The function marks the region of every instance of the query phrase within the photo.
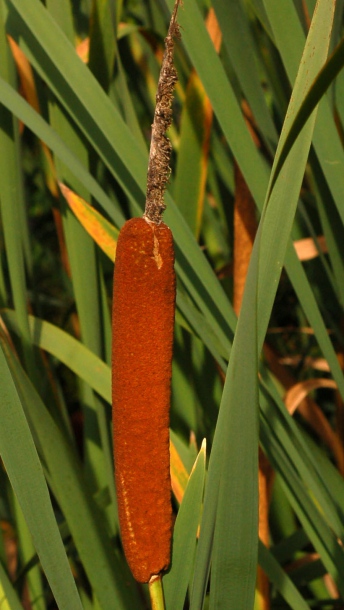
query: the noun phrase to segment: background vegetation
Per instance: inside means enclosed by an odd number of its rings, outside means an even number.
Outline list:
[[[178,285],[171,414],[171,471],[176,518],[171,569],[164,579],[166,610],[201,609],[335,608],[344,606],[344,418],[343,337],[344,191],[344,88],[342,39],[343,1],[315,0],[212,0],[186,0],[178,15],[183,34],[174,56],[179,77],[170,136],[173,146],[173,165],[164,220],[174,231]],[[147,587],[136,584],[127,568],[120,543],[113,478],[110,395],[112,273],[118,231],[126,218],[142,214],[155,91],[173,0],[45,0],[0,0],[0,322],[0,478],[0,585],[0,609],[148,609]],[[260,485],[260,517],[258,542],[258,469]],[[251,257],[244,296],[241,290]],[[332,50],[336,52],[316,79]],[[251,241],[261,219],[253,250]],[[317,114],[310,114],[321,97]]]

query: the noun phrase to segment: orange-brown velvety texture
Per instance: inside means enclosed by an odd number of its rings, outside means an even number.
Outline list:
[[[142,218],[135,218],[126,222],[119,234],[114,275],[113,309],[112,384],[115,475],[121,533],[125,554],[134,577],[140,582],[148,582],[151,577],[169,566],[172,526],[171,488],[169,460],[169,415],[175,303],[175,289],[174,254],[172,232],[163,222],[159,225],[149,224]]]

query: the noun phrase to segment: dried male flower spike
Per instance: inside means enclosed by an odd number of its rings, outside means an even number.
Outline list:
[[[171,122],[172,114],[171,107],[173,91],[177,76],[173,63],[173,38],[179,36],[179,29],[176,22],[177,0],[166,40],[166,48],[159,80],[148,170],[146,207],[144,217],[131,219],[124,224],[118,238],[114,279],[112,333],[112,386],[115,476],[122,541],[128,563],[135,578],[140,582],[153,582],[170,564],[172,521],[169,442],[169,420],[176,286],[172,232],[161,220],[164,207],[163,196],[170,173],[169,166],[171,147],[165,133]]]
[[[165,42],[165,51],[159,78],[158,87],[156,97],[156,105],[152,129],[147,181],[147,188],[145,210],[145,217],[152,222],[159,223],[161,220],[162,214],[166,207],[164,203],[164,194],[170,175],[171,170],[169,166],[172,148],[169,140],[166,135],[167,130],[171,124],[172,120],[172,104],[174,87],[178,79],[177,73],[173,62],[174,40],[180,38],[180,30],[176,18],[179,4],[179,0],[177,0],[174,7],[168,32]]]

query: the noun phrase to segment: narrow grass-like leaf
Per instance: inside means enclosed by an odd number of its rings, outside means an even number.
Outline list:
[[[340,215],[344,223],[344,213],[342,203],[344,195],[344,176],[341,168],[344,163],[344,152],[328,100],[325,96],[319,105],[319,119],[314,131],[313,141],[315,150]],[[305,36],[294,5],[287,0],[283,0],[276,5],[272,0],[264,0],[265,5],[274,34],[276,44],[280,54],[290,81],[292,84],[295,78],[304,43]],[[324,59],[316,70],[308,74],[307,89],[315,79],[318,73],[325,63]],[[325,30],[318,35],[324,36]],[[319,47],[315,45],[315,53]],[[314,15],[316,14],[317,8],[315,8]],[[293,35],[289,36],[292,30]]]
[[[293,275],[293,286],[299,298],[306,315],[311,326],[314,330],[317,340],[325,358],[328,362],[333,376],[337,384],[342,397],[344,397],[344,379],[343,372],[340,367],[338,360],[326,327],[318,306],[315,296],[311,288],[305,271],[297,257],[295,250],[291,241],[288,244],[285,261],[287,268],[298,268],[298,273]]]
[[[262,209],[268,183],[268,173],[256,151],[247,130],[233,93],[230,89],[229,83],[222,73],[222,68],[207,33],[196,5],[193,0],[189,0],[188,9],[180,12],[180,20],[183,27],[183,41],[201,79],[225,135],[258,207]],[[341,393],[344,397],[344,379],[314,297],[305,273],[290,243],[287,252],[285,259],[286,268],[305,313],[315,330],[318,342],[330,366]],[[259,11],[266,17],[265,9],[259,1]],[[281,19],[280,4],[273,6]],[[313,73],[315,77],[324,61],[317,66]],[[168,7],[172,10],[173,0],[168,0]],[[302,47],[296,60],[301,58]],[[282,17],[281,22],[283,27],[284,22]],[[312,77],[308,81],[311,85]],[[173,228],[174,222],[169,224]],[[295,74],[297,69],[296,63]]]
[[[182,501],[189,478],[189,475],[177,451],[175,446],[171,440],[170,443],[170,465],[171,479],[172,489],[176,499],[180,505]]]
[[[67,209],[67,213],[63,214],[63,220],[67,249],[82,337],[86,346],[100,357],[102,350],[102,332],[99,284],[97,274],[98,268],[94,243],[76,220],[74,215]],[[103,408],[98,398],[94,396],[87,386],[83,386],[83,404],[88,406],[83,408],[84,456],[85,469],[89,479],[94,481],[95,489],[103,487],[107,483],[105,460],[109,456],[109,452],[102,451],[103,442],[107,448],[107,435],[104,431],[104,425]],[[86,165],[88,158],[88,151],[83,140],[72,124],[67,120],[59,107],[51,102],[49,106],[50,118],[52,125],[78,158]],[[66,12],[60,10],[55,0],[49,0],[47,8],[72,42],[74,37],[72,18],[70,13],[68,23],[65,16]],[[57,172],[61,179],[67,181],[85,197],[89,198],[88,192],[75,178],[70,172],[67,166],[57,159],[56,164]],[[113,475],[108,477],[109,487],[113,488]],[[100,442],[93,442],[96,437],[100,437]],[[94,425],[97,420],[98,426]]]
[[[0,188],[0,193],[2,228],[6,246],[6,254],[9,271],[9,276],[14,304],[18,314],[18,320],[21,331],[21,341],[25,364],[33,378],[35,375],[34,360],[30,345],[27,310],[23,240],[22,236],[25,232],[23,224],[22,210],[25,209],[23,183],[21,169],[19,141],[19,131],[18,122],[5,107],[0,105],[0,174],[2,178]],[[0,5],[0,54],[2,58],[0,66],[0,78],[12,84],[15,80],[13,63],[6,38],[3,20],[3,7]]]
[[[120,562],[110,543],[102,515],[91,496],[88,482],[85,481],[75,454],[46,409],[36,391],[15,359],[10,357],[10,364],[25,412],[38,443],[40,453],[47,465],[58,500],[67,522],[83,565],[93,589],[103,608],[111,608],[115,599],[119,610],[131,603],[134,607],[138,603],[136,589],[128,586],[130,575],[125,565]],[[49,540],[45,532],[45,540]],[[12,451],[18,450],[12,446]],[[23,513],[27,516],[23,506]],[[39,555],[39,549],[35,543]]]
[[[76,589],[54,516],[47,487],[28,423],[25,417],[19,395],[3,350],[7,348],[2,338],[0,347],[1,389],[2,398],[1,403],[0,452],[11,483],[17,496],[32,535],[37,552],[59,607],[66,610],[76,609],[81,610],[82,606]],[[12,439],[17,439],[15,444]]]
[[[302,528],[297,530],[283,538],[281,541],[271,547],[270,551],[278,561],[280,564],[292,561],[296,553],[305,549],[309,543],[309,539]],[[276,477],[278,481],[278,485],[280,488],[280,477],[277,473]]]
[[[299,478],[289,463],[288,457],[284,449],[277,441],[271,429],[268,434],[265,423],[263,421],[262,432],[263,443],[268,447],[273,447],[273,452],[274,456],[272,463],[277,470],[282,474],[282,481],[284,489],[288,498],[304,529],[315,548],[319,553],[325,566],[335,580],[341,594],[343,596],[344,578],[343,580],[344,556],[342,546],[326,522],[324,515],[320,513],[316,505],[313,500],[307,492]]]
[[[256,325],[257,321],[256,308],[256,277],[258,270],[258,257],[254,257],[249,270],[243,304],[231,353],[209,465],[209,472],[195,570],[191,602],[191,609],[202,608],[211,562],[212,568],[210,603],[210,608],[227,604],[229,599],[235,608],[249,608],[253,605],[256,574],[258,531],[258,505],[257,501],[258,487],[258,415]],[[240,386],[240,405],[236,402]],[[247,384],[248,374],[252,380]],[[240,357],[244,358],[244,364],[240,362]]]
[[[259,563],[268,576],[270,581],[293,610],[309,610],[309,606],[299,592],[295,585],[280,565],[271,552],[270,552],[260,540],[259,545]]]
[[[67,250],[70,266],[76,303],[80,324],[81,333],[85,344],[97,354],[101,355],[101,331],[99,288],[97,273],[96,255],[94,243],[86,232],[82,230],[74,215],[69,212],[67,207],[67,213],[63,214],[63,221]],[[53,99],[49,103],[49,118],[52,126],[75,155],[86,167],[88,162],[88,150],[85,143],[74,126],[67,118]],[[72,15],[70,11],[61,11],[56,0],[48,0],[47,9],[72,43],[74,38]],[[57,175],[64,181],[68,181],[84,198],[89,197],[89,192],[75,178],[66,165],[57,158],[56,163]]]
[[[328,188],[322,172],[320,168],[316,171],[318,165],[315,160],[313,167],[313,172],[318,211],[327,246],[329,256],[329,260],[332,270],[332,285],[335,293],[342,308],[344,307],[344,287],[341,280],[343,276],[344,268],[344,261],[340,246],[342,242],[344,234],[344,227],[340,220],[339,216]]]
[[[344,40],[342,40],[335,49],[333,53],[319,72],[310,88],[299,109],[294,119],[282,148],[278,162],[275,169],[275,176],[276,178],[284,162],[298,135],[319,102],[340,71],[341,71],[344,65]]]
[[[83,199],[66,186],[60,183],[61,190],[68,204],[82,225],[88,233],[110,259],[114,261],[116,249],[116,245],[119,231],[91,206]]]
[[[179,19],[183,30],[183,42],[201,80],[225,136],[248,184],[254,198],[258,202],[264,200],[265,191],[268,179],[268,169],[254,145],[252,141],[233,90],[205,27],[199,8],[195,0],[189,0],[187,7],[179,13]],[[168,7],[172,10],[174,0],[165,0]]]
[[[253,603],[255,580],[255,559],[257,551],[257,446],[258,442],[257,421],[257,356],[261,349],[282,267],[314,127],[314,116],[296,142],[275,184],[270,197],[269,191],[254,247],[248,274],[242,307],[231,354],[209,468],[209,481],[207,487],[195,579],[191,609],[202,608],[212,544],[213,548],[210,608],[216,608],[230,599],[233,608],[250,608]],[[302,100],[308,84],[326,57],[333,16],[333,3],[327,0],[318,3],[318,11],[312,24],[280,141],[280,147],[283,142],[290,118]],[[319,28],[323,37],[315,52],[310,52],[319,36]],[[206,537],[203,542],[203,522],[206,523]],[[218,510],[213,507],[218,490]],[[240,409],[236,399],[240,393]],[[244,483],[242,476],[243,471],[247,474]],[[201,574],[199,587],[197,569]],[[324,29],[327,34],[324,41]]]
[[[269,151],[273,154],[278,138],[277,132],[267,106],[257,69],[254,44],[253,38],[250,30],[248,17],[244,10],[244,6],[242,0],[231,3],[224,3],[219,0],[215,0],[213,4],[219,21],[223,36],[223,43],[226,48],[232,64],[235,70],[245,98],[252,112],[260,132]]]
[[[143,154],[147,154],[147,142],[144,138],[135,109],[131,95],[127,83],[127,76],[125,73],[119,51],[117,55],[118,77],[118,93],[126,123],[135,137],[138,144],[142,150]]]
[[[14,588],[12,583],[9,578],[1,562],[0,563],[0,606],[1,610],[22,610],[22,606],[19,600],[17,593]]]
[[[94,242],[75,217],[71,210],[61,202],[63,226],[72,282],[82,339],[86,346],[99,356],[102,356],[102,328],[98,273],[98,267],[96,257],[96,250]],[[82,395],[84,450],[84,465],[89,481],[93,481],[94,489],[101,488],[106,485],[106,468],[104,464],[105,455],[102,449],[102,440],[100,436],[100,426],[95,423],[102,419],[102,406],[88,386],[84,385],[81,389]],[[49,104],[49,115],[52,126],[75,155],[86,167],[88,162],[88,150],[85,142],[76,128],[68,119],[60,107],[53,99]],[[83,198],[89,198],[89,193],[75,177],[67,165],[56,158],[56,168],[57,174],[62,182],[68,182],[74,191],[78,191]],[[55,1],[51,1],[51,9],[56,8]],[[71,23],[67,32],[70,36]],[[66,21],[61,21],[64,26]]]
[[[292,573],[292,578],[295,585],[299,587],[304,586],[308,586],[315,580],[322,578],[324,578],[327,573],[326,569],[322,563],[320,559],[312,559],[310,557],[308,562],[295,568]]]
[[[94,88],[94,83],[71,55],[71,47],[64,49],[63,40],[56,30],[56,26],[49,21],[41,4],[36,15],[32,16],[27,1],[15,4],[23,16],[26,24],[32,28],[39,41],[54,59],[54,65],[60,66],[60,78],[55,70],[41,62],[39,67],[44,70],[44,77],[53,87],[54,91],[62,96],[61,102],[69,104],[68,109],[79,123],[85,134],[100,153],[109,166],[113,168],[120,182],[133,198],[139,200],[143,198],[146,164],[142,157],[132,157],[137,148],[124,126],[117,125],[121,120],[105,99],[102,91],[97,89],[90,95]],[[262,205],[267,181],[267,172],[264,168],[250,138],[236,101],[209,38],[194,2],[190,1],[187,9],[180,16],[183,27],[183,39],[190,53],[227,138],[234,151],[250,189],[254,195],[258,205]],[[172,229],[178,245],[177,254],[177,267],[179,273],[220,338],[225,337],[219,327],[226,328],[226,319],[233,329],[236,319],[228,309],[228,302],[200,252],[195,247],[191,235],[186,235],[185,229],[169,197],[167,197],[168,209],[166,213],[166,220]],[[305,277],[301,280],[300,275],[303,270],[297,258],[287,255],[286,265],[308,318],[316,316],[316,305]],[[140,175],[136,170],[134,179],[130,179],[114,154],[108,155],[108,146],[104,144],[100,151],[97,142],[100,136],[94,132],[92,115],[96,116],[103,126],[101,130],[102,138],[109,134],[111,140],[118,148],[121,159],[128,159],[128,168],[142,168]],[[315,326],[319,342],[324,353],[334,369],[334,376],[344,395],[343,385],[340,381],[341,373],[319,315],[317,315],[318,321]],[[60,82],[61,76],[68,79],[70,85],[78,83],[79,103],[71,104],[70,96],[63,99],[63,89],[57,92],[53,82]],[[75,112],[80,103],[88,105],[87,117],[83,111],[75,117]],[[118,132],[111,132],[115,121]],[[137,189],[137,178],[140,183],[140,193]],[[133,161],[130,166],[128,154]],[[18,23],[21,29],[24,23]],[[216,314],[217,308],[221,314]],[[27,33],[24,27],[25,37]]]
[[[210,132],[212,120],[212,112],[209,101],[197,74],[192,71],[186,91],[186,97],[182,112],[179,150],[174,185],[174,197],[184,217],[187,221],[193,234],[198,239],[200,234],[205,192],[206,174]]]
[[[62,30],[68,38],[69,40],[73,40],[75,34],[73,26],[73,19],[72,8],[68,0],[47,0],[46,5],[49,12],[53,17],[55,21],[59,24]]]
[[[30,27],[35,34],[35,45],[30,51],[42,53],[41,45],[45,48],[49,57],[53,57],[54,63],[44,73],[44,77],[61,101],[68,104],[69,111],[109,167],[114,171],[119,181],[135,201],[142,201],[145,188],[147,160],[144,155],[140,154],[136,142],[111,103],[78,59],[72,54],[70,46],[65,45],[64,39],[57,27],[49,18],[43,6],[37,2],[36,10],[32,12],[32,4],[25,1],[18,3],[14,1],[15,6],[25,20],[25,28]],[[190,263],[207,291],[211,294],[211,298],[222,311],[222,317],[228,318],[228,304],[216,280],[208,268],[202,255],[184,234],[176,212],[168,209],[166,216],[166,221],[171,227],[184,259],[186,252],[186,243],[189,256],[185,260],[192,256]],[[218,327],[218,316],[213,316],[214,304],[211,309],[207,307],[208,316]],[[72,97],[68,89],[72,84],[74,89]],[[190,270],[187,277],[188,284],[192,281]],[[62,88],[61,77],[68,82]],[[119,156],[113,149],[114,144],[119,151]],[[240,113],[240,123],[246,128]],[[168,208],[173,206],[167,197]],[[18,22],[18,28],[23,28],[24,24]],[[184,260],[177,261],[184,267]],[[55,86],[58,82],[60,86],[60,90]],[[72,103],[75,94],[78,98]],[[41,62],[37,69],[43,68]],[[231,321],[235,324],[234,316]],[[55,71],[59,70],[59,77]]]
[[[289,462],[294,470],[299,473],[300,478],[304,481],[321,510],[331,528],[341,540],[343,536],[343,525],[342,512],[337,505],[338,503],[333,501],[333,494],[328,491],[326,479],[314,459],[303,436],[292,417],[288,413],[283,402],[279,396],[274,385],[269,378],[268,379],[262,370],[263,385],[264,391],[260,396],[261,413],[264,419],[268,420],[280,445],[284,448]],[[341,484],[338,488],[338,495],[342,486]],[[265,392],[268,392],[269,399],[268,401]]]
[[[318,3],[307,40],[281,135],[272,170],[265,207],[263,212],[264,220],[260,258],[260,274],[261,278],[259,304],[262,309],[258,316],[262,322],[259,343],[262,344],[277,286],[271,277],[272,265],[276,266],[276,278],[278,278],[283,265],[293,219],[298,198],[315,122],[315,113],[311,116],[293,147],[286,163],[275,180],[275,173],[280,153],[293,119],[302,103],[307,92],[320,68],[325,62],[329,43],[334,9],[332,1],[328,5],[326,1]],[[282,238],[282,231],[277,233],[274,227],[284,226]],[[318,43],[321,36],[322,44]]]
[[[111,402],[111,368],[101,360],[86,347],[67,333],[55,326],[38,318],[29,315],[29,320],[33,344],[56,357],[96,391],[101,396],[110,404]],[[173,480],[173,485],[182,493],[184,489],[185,475],[186,471],[183,469],[178,452],[172,442],[171,453],[171,472]],[[9,310],[2,311],[2,316],[11,329],[18,333],[18,327],[15,314]]]
[[[144,185],[146,180],[146,157],[137,145],[135,139],[123,121],[117,109],[88,69],[77,56],[75,50],[49,13],[39,1],[15,0],[10,4],[17,9],[13,13],[17,35],[22,35],[29,57],[38,71],[46,81],[59,100],[66,105],[69,113],[82,130],[100,156],[108,166],[114,168],[118,179],[136,200],[143,196],[138,185]],[[122,158],[118,156],[113,147],[118,140],[122,142]],[[128,168],[135,168],[133,179],[129,184]],[[42,52],[46,60],[42,62]]]
[[[43,349],[57,358],[67,366],[85,382],[89,382],[94,390],[108,402],[111,403],[111,375],[110,368],[98,357],[80,342],[67,333],[56,326],[50,323],[29,315],[29,321],[32,339],[33,344]],[[18,332],[18,324],[15,314],[9,310],[5,310],[2,314],[6,323],[16,332]]]
[[[194,306],[183,294],[180,290],[177,295],[177,306],[183,314],[191,327],[208,348],[224,372],[226,371],[226,366],[225,359],[227,359],[230,348],[230,344],[227,340],[227,350],[219,341],[212,328],[205,317]]]
[[[258,530],[258,430],[257,333],[257,307],[256,278],[258,274],[258,257],[254,257],[248,273],[245,293],[230,357],[218,422],[209,469],[209,477],[207,493],[210,493],[211,462],[220,462],[220,476],[213,479],[212,485],[219,484],[219,490],[213,546],[210,599],[210,609],[222,606],[229,598],[233,608],[241,609],[253,607],[256,577]],[[237,399],[240,391],[240,405]],[[259,244],[259,235],[256,243]]]
[[[273,34],[266,11],[264,4],[264,0],[254,0],[252,3],[254,10],[256,13],[264,29],[268,34],[271,40],[273,40]]]
[[[102,86],[105,91],[108,91],[114,66],[114,62],[117,48],[111,9],[109,4],[96,0],[93,4],[90,19],[90,39],[88,65],[95,76]]]
[[[189,478],[182,502],[180,506],[174,528],[172,547],[172,559],[170,571],[164,576],[163,582],[166,605],[166,610],[183,610],[186,595],[191,576],[196,546],[196,538],[200,520],[205,476],[205,465],[206,451],[204,442]]]
[[[16,7],[25,20],[25,26],[15,13],[18,29],[24,28],[24,37],[33,42],[28,34],[27,27],[33,28],[35,42],[32,47],[25,49],[37,68],[75,120],[91,143],[136,205],[138,212],[143,203],[146,179],[147,157],[140,152],[134,138],[116,110],[92,76],[75,55],[75,51],[67,42],[54,22],[49,17],[43,6],[38,1],[33,12],[31,3],[24,1],[17,4],[14,0]],[[228,324],[235,327],[235,317],[228,306],[228,301],[216,278],[189,232],[185,233],[185,224],[168,194],[166,200],[168,208],[165,217],[174,234],[177,245],[177,267],[187,287],[198,301],[219,335],[225,336],[228,332]],[[15,108],[13,102],[13,92],[0,88],[0,99],[18,115],[18,106],[23,107],[16,98]],[[76,165],[80,174],[81,169],[75,159],[71,160],[70,155],[62,155],[63,162],[74,170]],[[35,54],[41,59],[43,51],[41,45],[47,50],[47,63],[35,60]],[[95,195],[96,184],[92,183],[88,188],[101,204],[104,199]],[[34,125],[28,125],[37,133],[36,123],[42,129],[42,122],[35,120]],[[49,63],[48,57],[53,57],[53,65]],[[221,314],[215,313],[218,308]],[[44,140],[40,132],[39,137]],[[117,224],[121,227],[122,221]]]
[[[326,455],[312,439],[308,435],[304,437],[309,446],[312,456],[316,455],[317,470],[322,481],[327,489],[338,514],[340,517],[342,525],[341,539],[344,539],[344,482],[342,476],[332,463],[328,460]]]
[[[111,378],[110,369],[107,365],[80,342],[64,331],[53,325],[36,317],[29,316],[29,322],[32,335],[32,340],[34,344],[56,357],[87,383],[90,383],[93,389],[108,402],[111,402]],[[189,311],[189,306],[187,306],[191,322],[197,314],[195,325],[199,334],[208,344],[211,353],[213,350],[212,338],[208,338],[208,334],[206,328],[203,335],[202,326],[207,326],[206,322],[196,310]],[[2,314],[6,322],[15,332],[19,332],[15,314],[9,310],[3,310]],[[224,371],[226,370],[226,365],[216,350],[215,352],[218,361]]]
[[[23,565],[26,565],[35,553],[35,551],[31,535],[29,530],[19,503],[15,495],[13,501],[16,524],[16,528],[20,553],[21,561]],[[40,570],[40,566],[33,566],[27,573],[27,580],[30,602],[35,604],[37,610],[46,610],[46,605],[44,595],[42,579],[42,575]]]
[[[119,227],[124,221],[124,217],[113,205],[111,201],[98,184],[85,168],[46,121],[11,87],[4,80],[0,78],[0,99],[3,105],[7,108],[24,123],[42,140],[46,143],[49,147],[70,169],[80,181],[90,192]]]
[[[291,419],[289,429],[281,425],[280,417],[285,417],[286,411],[281,409],[277,414],[272,403],[268,404],[262,399],[262,412],[263,416],[261,420],[262,441],[271,463],[277,471],[281,473],[284,482],[283,484],[290,502],[301,522],[311,541],[320,554],[328,570],[338,581],[339,585],[343,588],[342,567],[344,558],[341,541],[343,537],[343,522],[338,524],[338,519],[341,515],[341,510],[333,499],[333,486],[332,490],[332,500],[327,498],[327,484],[326,469],[322,474],[319,468],[321,461],[315,461],[312,452],[307,456],[307,446],[302,448],[302,435]],[[330,510],[323,509],[327,501]],[[313,485],[319,475],[317,482],[318,489]],[[339,483],[338,492],[344,487]],[[288,443],[288,434],[293,441]],[[305,483],[301,483],[300,473]],[[311,464],[315,464],[316,473]],[[332,486],[335,479],[332,475]],[[323,485],[321,490],[321,481]]]

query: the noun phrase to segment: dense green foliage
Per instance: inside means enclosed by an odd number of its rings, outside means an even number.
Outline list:
[[[164,220],[174,232],[178,285],[171,414],[173,499],[176,516],[170,572],[164,576],[166,610],[227,610],[333,608],[344,604],[344,379],[343,375],[344,239],[344,151],[343,1],[316,0],[185,0],[179,15],[182,37],[174,52],[179,79],[175,94],[174,119],[169,135],[174,149]],[[0,609],[129,610],[150,608],[147,587],[134,583],[121,548],[113,474],[110,396],[112,274],[116,236],[125,219],[143,213],[149,142],[159,68],[174,0],[0,0],[0,457],[0,517],[3,533],[0,543]],[[238,322],[233,307],[234,202],[238,197],[234,167],[238,166],[255,202],[258,227]],[[258,540],[258,444],[269,462],[269,546]],[[270,593],[256,594],[257,562],[270,580]]]

